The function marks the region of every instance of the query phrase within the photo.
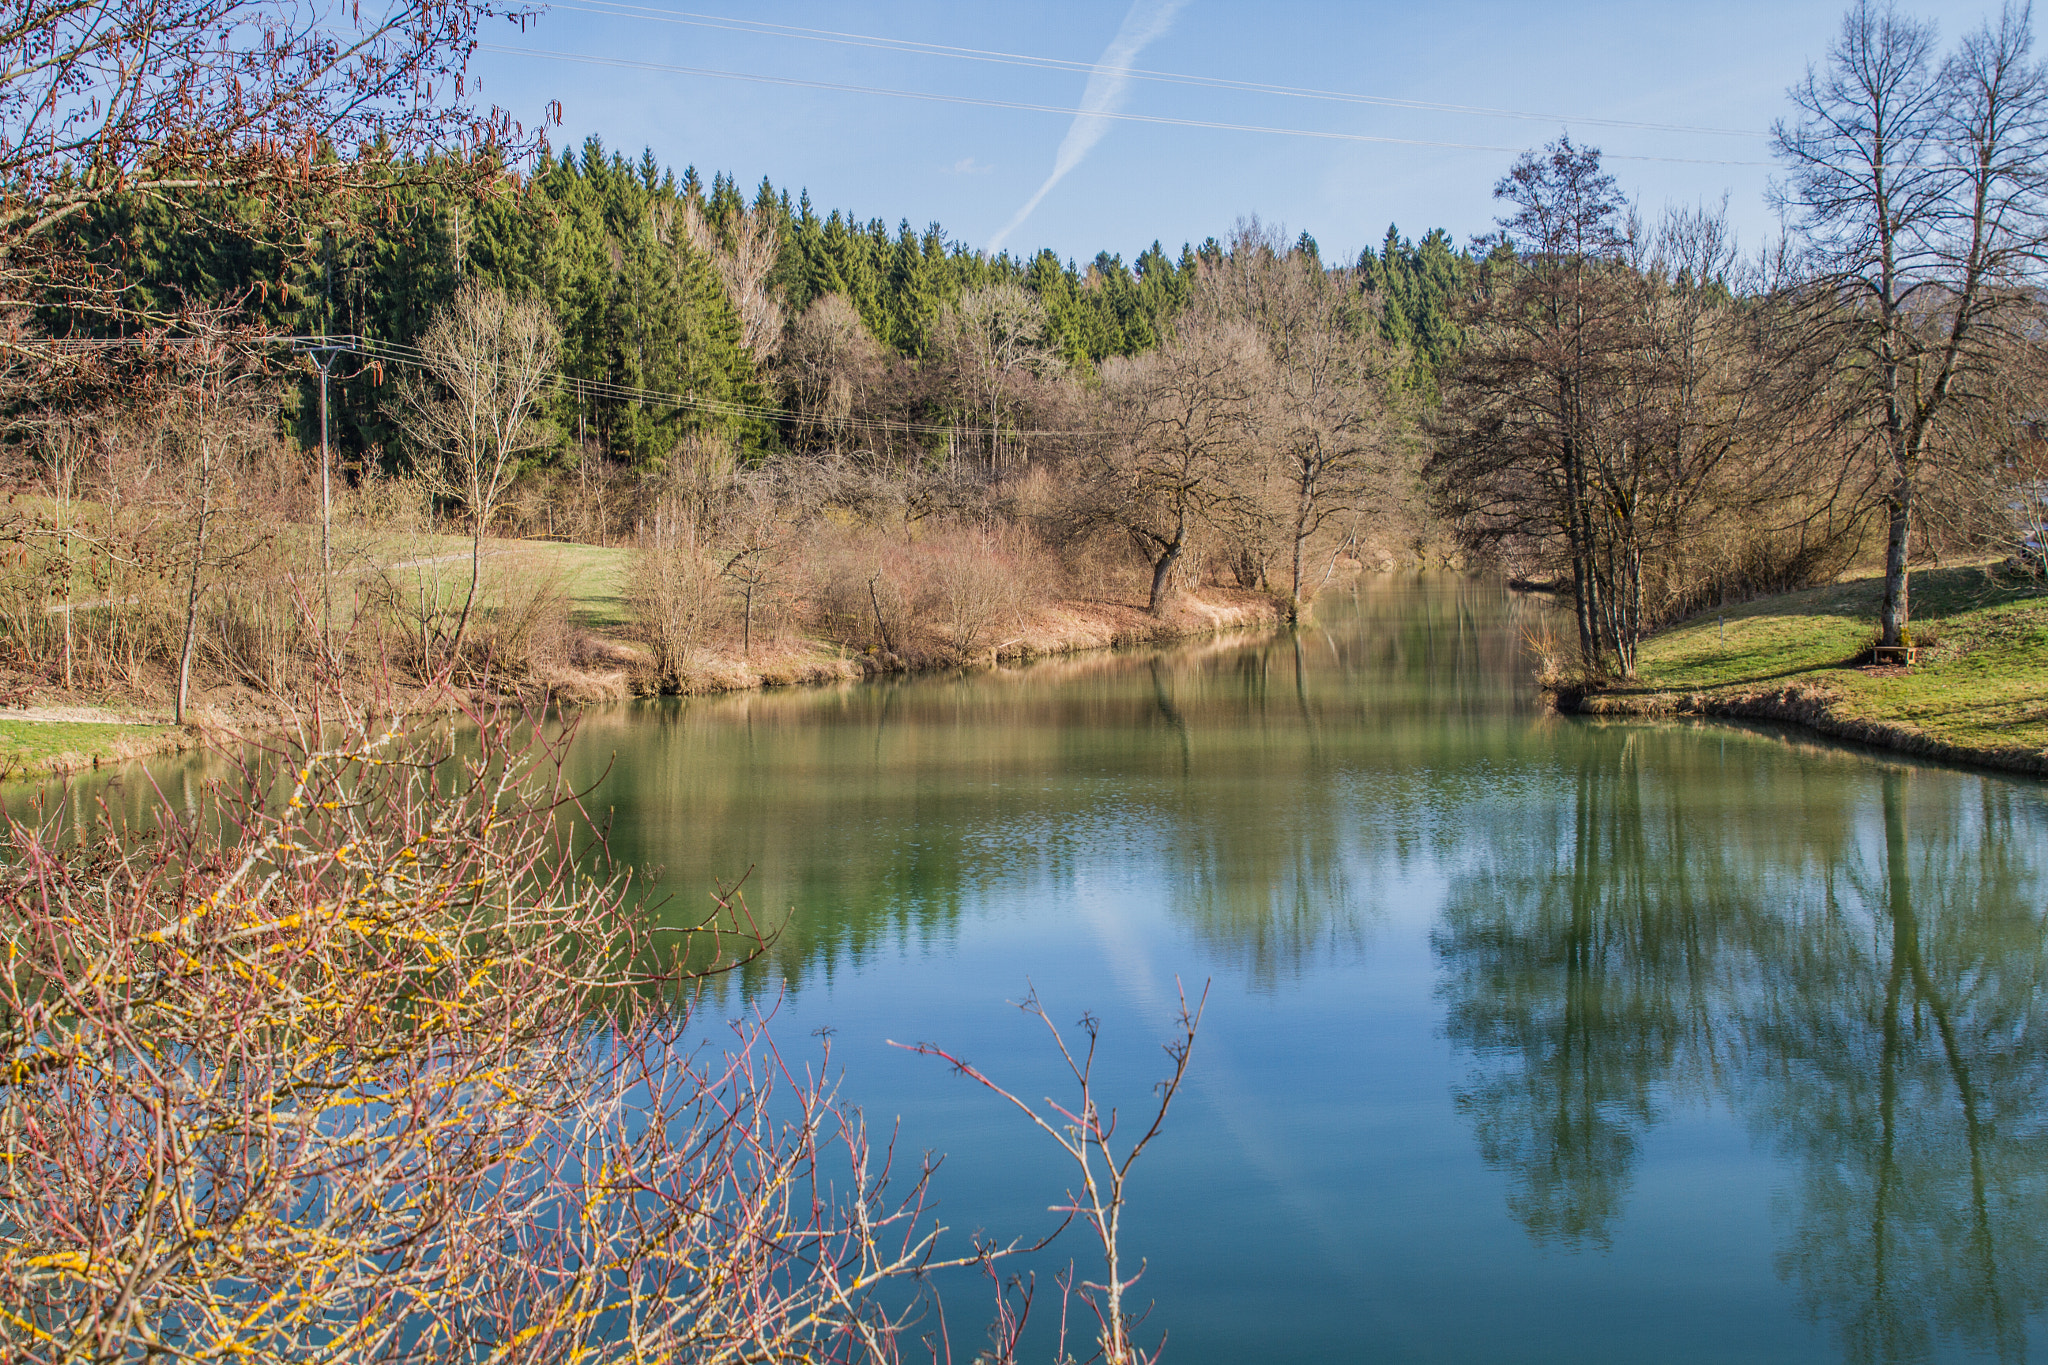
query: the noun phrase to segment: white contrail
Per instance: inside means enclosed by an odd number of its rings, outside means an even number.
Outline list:
[[[1130,67],[1144,47],[1165,33],[1187,0],[1134,0],[1122,26],[1092,69],[1079,109],[1060,146],[1050,175],[1007,225],[990,240],[988,252],[997,253],[1011,234],[1027,219],[1054,186],[1076,167],[1109,130],[1112,115],[1120,108],[1131,79]]]

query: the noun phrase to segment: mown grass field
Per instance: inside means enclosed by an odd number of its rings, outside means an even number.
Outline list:
[[[604,631],[624,627],[629,620],[624,597],[630,551],[624,548],[564,543],[530,543],[520,546],[518,553],[536,555],[535,562],[561,575],[561,587],[568,600],[572,620],[589,630]]]
[[[478,607],[487,613],[501,600],[561,594],[573,625],[596,633],[614,633],[630,623],[624,595],[628,549],[553,542],[486,540]],[[143,722],[51,720],[31,717],[0,717],[0,781],[74,769],[174,747],[175,726]],[[421,533],[397,537],[345,535],[336,543],[336,623],[346,627],[352,599],[369,573],[381,573],[401,584],[411,581],[446,610],[458,606],[468,586],[471,543],[467,536]],[[92,587],[81,581],[78,590],[83,597]],[[316,558],[316,545],[309,545],[305,553]]]
[[[1911,670],[1866,668],[1882,593],[1882,578],[1873,575],[1750,603],[1690,621],[1644,642],[1636,684],[1609,690],[1617,701],[1676,693],[1712,702],[1799,687],[1825,693],[1831,714],[1840,721],[1900,728],[1939,744],[1979,751],[2048,751],[2048,585],[1984,564],[1917,571],[1911,581],[1912,633],[1933,642]]]
[[[630,549],[534,540],[485,540],[479,603],[487,611],[497,597],[536,587],[560,592],[566,599],[572,621],[585,629],[606,632],[629,624],[624,595]],[[383,572],[402,580],[415,577],[430,580],[442,605],[458,605],[468,585],[471,545],[468,536],[424,533],[402,537],[366,540],[361,548],[365,557],[392,566]]]
[[[0,778],[20,777],[72,768],[95,760],[122,759],[148,750],[175,733],[172,727],[117,723],[0,719]]]

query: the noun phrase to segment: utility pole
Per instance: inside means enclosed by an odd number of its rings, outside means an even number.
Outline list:
[[[331,664],[333,660],[331,633],[332,625],[331,463],[329,421],[329,382],[333,364],[345,351],[336,339],[322,335],[308,347],[309,354],[320,375],[319,404],[320,438],[322,593],[322,629],[323,647]]]

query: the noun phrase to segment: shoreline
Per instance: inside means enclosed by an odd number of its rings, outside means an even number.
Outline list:
[[[965,658],[829,653],[825,647],[749,660],[721,653],[694,664],[681,687],[663,691],[637,662],[639,653],[623,642],[595,637],[611,667],[558,667],[507,695],[573,706],[644,699],[662,695],[707,696],[763,689],[863,682],[887,676],[989,668],[1039,659],[1202,638],[1236,630],[1274,629],[1284,624],[1284,610],[1274,598],[1247,589],[1212,588],[1178,602],[1162,617],[1140,607],[1097,599],[1074,599],[1040,609],[1014,636]],[[32,782],[182,752],[288,727],[285,719],[273,713],[197,709],[198,716],[181,727],[137,709],[105,708],[55,702],[0,708],[0,783]],[[423,688],[401,709],[409,713],[447,713],[478,697],[446,691],[436,700]]]
[[[2048,777],[2048,585],[1993,560],[1921,569],[1914,574],[1912,635],[1921,652],[1911,665],[1874,666],[1869,662],[1883,578],[1868,569],[1815,587],[1766,596],[1677,622],[1642,641],[1636,680],[1562,683],[1545,688],[1553,707],[1561,713],[1621,718],[1688,717],[1772,722],[1902,755],[2029,777]]]
[[[1559,714],[1628,720],[1678,717],[1762,721],[1794,726],[1828,738],[1849,741],[1903,755],[2024,776],[2048,778],[2048,754],[2020,747],[1982,748],[1936,739],[1903,724],[1837,716],[1831,709],[1838,699],[1821,687],[1795,685],[1772,691],[1726,696],[1699,693],[1655,692],[1624,694],[1545,689]]]

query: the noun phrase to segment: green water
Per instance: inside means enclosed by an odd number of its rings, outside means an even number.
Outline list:
[[[714,880],[746,873],[749,904],[787,924],[774,949],[710,1009],[773,1008],[777,1036],[798,1053],[829,1029],[846,1094],[910,1150],[944,1150],[942,1221],[1010,1236],[1042,1229],[1067,1180],[1052,1148],[940,1065],[886,1047],[885,1039],[940,1041],[1030,1096],[1058,1093],[1057,1059],[1006,1003],[1034,985],[1056,1017],[1101,1016],[1106,1092],[1135,1109],[1160,1071],[1176,983],[1214,983],[1188,1092],[1134,1179],[1125,1248],[1150,1266],[1137,1292],[1174,1362],[1369,1360],[1606,1362],[2023,1360],[2048,1357],[2048,806],[2042,787],[1732,726],[1593,724],[1544,715],[1527,685],[1516,623],[1539,608],[1485,581],[1376,579],[1324,606],[1321,629],[891,684],[620,707],[588,716],[572,761],[613,813],[614,855],[662,874],[675,917],[694,913]],[[973,1354],[986,1295],[969,1282],[947,1290],[955,1352]],[[1071,1235],[1044,1274],[1089,1247]]]

